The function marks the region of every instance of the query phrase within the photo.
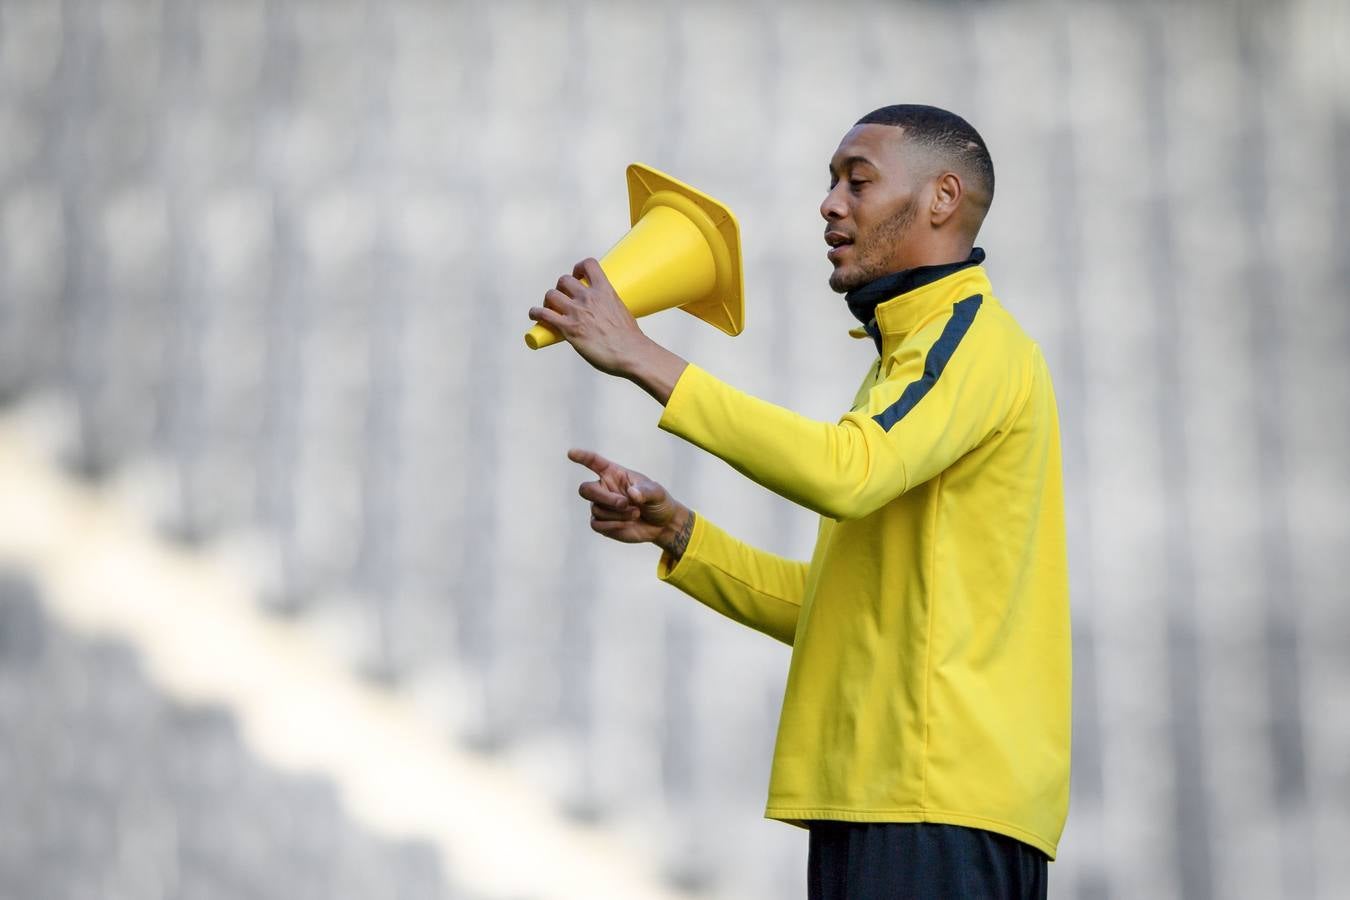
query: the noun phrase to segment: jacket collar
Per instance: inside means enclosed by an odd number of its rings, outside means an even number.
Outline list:
[[[864,325],[849,332],[856,337],[871,337],[880,353],[884,353],[884,344],[896,343],[933,314],[972,294],[988,294],[990,289],[987,277],[981,265],[985,258],[985,251],[977,246],[965,261],[918,267],[883,276],[846,294],[846,300],[851,311]]]

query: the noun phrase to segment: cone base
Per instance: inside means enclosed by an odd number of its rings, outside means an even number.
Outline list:
[[[633,163],[626,170],[628,185],[631,224],[636,224],[651,207],[658,205],[670,206],[685,214],[702,232],[717,266],[716,283],[711,293],[695,298],[680,308],[731,336],[739,335],[744,329],[744,299],[743,272],[738,222],[729,208],[717,200],[665,173],[640,163]]]
[[[599,262],[630,311],[639,317],[676,306],[732,336],[739,334],[744,328],[744,293],[738,222],[728,208],[711,197],[651,167],[636,162],[627,168],[631,229]],[[524,335],[527,348],[537,349],[560,342],[563,337],[547,326],[537,323]]]

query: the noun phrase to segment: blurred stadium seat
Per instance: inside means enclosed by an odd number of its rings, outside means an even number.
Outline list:
[[[254,760],[242,745],[230,716],[220,709],[186,707],[168,701],[145,679],[128,647],[73,638],[47,619],[34,586],[13,572],[0,572],[0,726],[7,737],[0,744],[5,800],[0,818],[0,882],[11,897],[214,898],[452,897],[442,863],[430,847],[375,838],[350,822],[339,806],[333,787],[320,779],[279,773]]]

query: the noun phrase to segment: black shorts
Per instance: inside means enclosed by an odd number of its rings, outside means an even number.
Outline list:
[[[855,823],[831,821],[811,821],[809,826],[808,900],[1005,900],[1044,900],[1047,895],[1048,857],[1042,852],[1013,838],[984,830],[952,825],[921,823]]]

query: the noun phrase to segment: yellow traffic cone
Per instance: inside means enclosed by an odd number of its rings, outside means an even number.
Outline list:
[[[599,262],[618,295],[636,318],[677,306],[734,337],[743,330],[743,280],[738,225],[731,211],[711,197],[653,168],[635,163],[626,168],[632,228]],[[562,340],[554,330],[538,322],[525,335],[525,343],[533,350]]]

